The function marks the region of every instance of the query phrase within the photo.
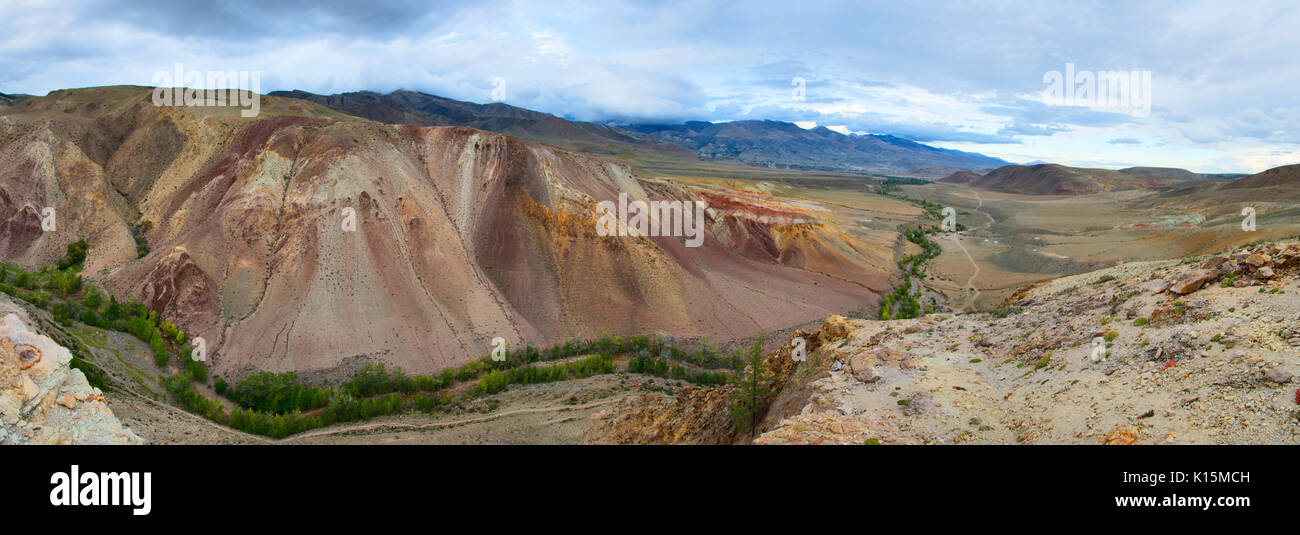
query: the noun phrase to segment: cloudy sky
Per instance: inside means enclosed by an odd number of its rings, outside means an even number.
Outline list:
[[[1300,160],[1300,4],[1292,1],[1054,2],[854,2],[618,1],[443,2],[376,0],[203,1],[119,0],[40,2],[0,0],[0,92],[42,95],[60,88],[118,84],[149,85],[157,71],[171,71],[178,61],[188,70],[259,70],[263,90],[300,89],[316,92],[410,89],[477,102],[493,101],[494,78],[503,80],[507,103],[581,120],[627,122],[699,120],[778,119],[860,133],[888,133],[944,147],[980,152],[1017,162],[1042,161],[1101,167],[1140,165],[1177,166],[1203,172],[1253,172]],[[1103,108],[1063,104],[1044,95],[1052,71],[1064,73],[1069,63],[1080,73],[1150,71],[1150,84],[1137,83],[1138,95],[1150,95],[1149,114],[1139,105]]]

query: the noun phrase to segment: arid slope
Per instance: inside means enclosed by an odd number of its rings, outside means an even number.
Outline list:
[[[359,119],[301,100],[264,97],[260,118],[241,119],[238,108],[154,107],[149,87],[109,87],[54,92],[0,110],[0,248],[4,260],[36,268],[53,262],[78,238],[92,245],[83,274],[120,295],[134,296],[208,342],[216,372],[237,376],[252,370],[318,370],[335,368],[355,357],[385,361],[415,371],[432,371],[485,354],[493,337],[548,344],[566,338],[660,333],[723,339],[783,328],[876,303],[894,261],[890,249],[865,244],[818,218],[817,210],[752,193],[636,178],[624,164],[470,128],[387,125]],[[682,237],[601,237],[595,233],[596,202],[616,199],[621,192],[634,199],[708,200],[704,246],[688,249]],[[40,218],[45,207],[55,208],[58,230],[43,233]],[[152,252],[137,260],[133,229],[142,229]]]

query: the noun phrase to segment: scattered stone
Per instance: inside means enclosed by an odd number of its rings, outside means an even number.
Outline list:
[[[1152,294],[1158,294],[1164,292],[1169,288],[1170,284],[1169,282],[1162,279],[1157,279],[1140,284],[1139,288],[1143,291]]]
[[[881,375],[876,369],[874,365],[875,359],[873,355],[866,353],[861,353],[851,358],[850,363],[850,367],[854,378],[865,383],[871,383],[880,379]]]
[[[1221,256],[1214,256],[1203,261],[1200,266],[1201,269],[1212,270],[1220,273],[1223,265],[1228,262],[1228,258]]]
[[[1218,272],[1205,269],[1196,269],[1184,273],[1171,283],[1168,289],[1170,292],[1181,295],[1190,293],[1198,289],[1207,282],[1214,280],[1218,276]]]
[[[1137,432],[1126,427],[1120,427],[1106,434],[1102,443],[1104,445],[1130,445],[1134,444],[1139,440],[1140,436]]]
[[[1272,368],[1265,370],[1264,375],[1267,380],[1278,383],[1282,383],[1284,384],[1290,382],[1293,378],[1293,374],[1284,370],[1277,368]]]

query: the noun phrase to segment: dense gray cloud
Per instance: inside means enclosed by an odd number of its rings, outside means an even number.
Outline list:
[[[8,31],[0,35],[0,91],[41,94],[59,88],[128,83],[149,85],[153,73],[179,63],[198,70],[259,70],[264,90],[299,89],[317,92],[411,89],[479,102],[492,100],[493,79],[505,80],[506,102],[582,120],[626,122],[771,118],[832,127],[841,131],[886,133],[1016,160],[1105,161],[1198,167],[1207,171],[1253,170],[1290,161],[1300,148],[1300,109],[1293,88],[1299,86],[1300,10],[1294,2],[1060,2],[1016,1],[927,3],[656,1],[465,2],[302,0],[213,1],[194,3],[157,0],[95,0],[52,3],[0,0],[0,18]],[[1150,106],[1145,114],[1043,101],[1046,73],[1065,70],[1068,63],[1081,71],[1151,71]]]

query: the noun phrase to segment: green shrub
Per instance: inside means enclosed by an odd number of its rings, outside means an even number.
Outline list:
[[[88,249],[88,244],[84,239],[68,244],[66,248],[66,255],[56,263],[59,270],[65,270],[75,267],[75,271],[79,271],[81,265],[84,261],[87,255]]]

